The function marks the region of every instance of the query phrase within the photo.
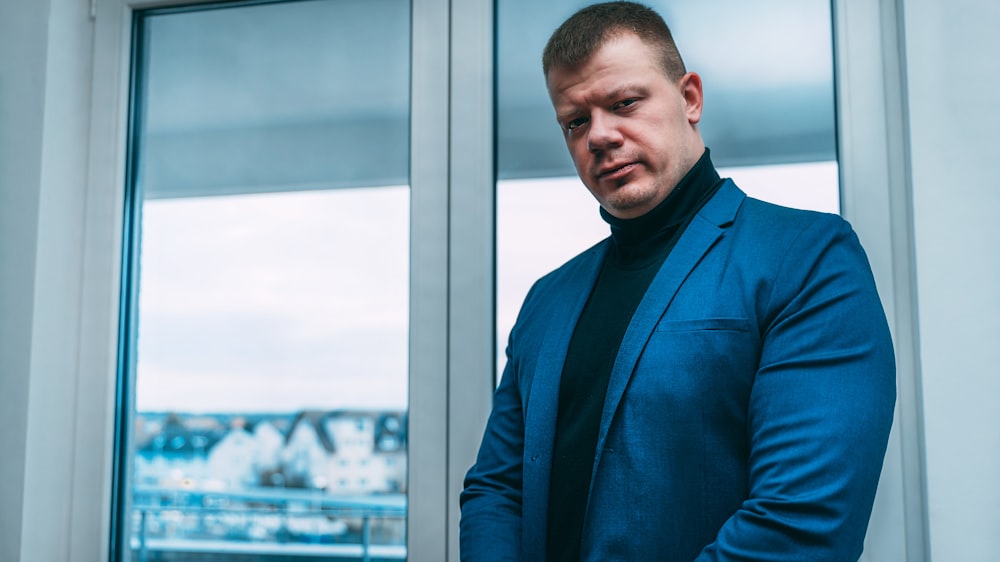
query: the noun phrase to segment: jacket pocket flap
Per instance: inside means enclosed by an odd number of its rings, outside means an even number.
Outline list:
[[[705,331],[732,331],[747,332],[750,328],[750,323],[748,319],[744,318],[698,318],[700,319],[678,320],[662,320],[655,326],[655,331],[660,332]]]

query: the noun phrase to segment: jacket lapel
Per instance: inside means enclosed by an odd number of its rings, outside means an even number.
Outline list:
[[[605,399],[598,437],[595,460],[591,481],[592,487],[603,452],[609,429],[639,358],[653,330],[683,282],[710,249],[723,235],[725,226],[731,224],[740,205],[746,196],[732,181],[727,179],[713,198],[708,201],[687,227],[655,277],[635,312],[623,338],[611,375]]]
[[[558,281],[560,289],[553,301],[545,304],[547,316],[546,329],[540,348],[525,408],[524,462],[522,503],[524,543],[527,552],[544,552],[549,484],[555,433],[560,381],[571,337],[583,308],[593,288],[606,253],[608,241],[604,240],[563,271],[563,278]]]

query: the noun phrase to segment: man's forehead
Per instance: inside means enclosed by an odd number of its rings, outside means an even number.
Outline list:
[[[557,71],[566,72],[572,72],[581,70],[590,64],[596,59],[612,51],[623,49],[628,49],[632,58],[644,58],[654,64],[659,65],[659,54],[654,46],[650,44],[637,34],[627,30],[623,30],[607,34],[590,50],[585,55],[569,61],[553,61],[545,76],[547,84],[551,79],[552,74]]]
[[[546,77],[546,85],[551,97],[555,98],[558,94],[580,89],[602,91],[610,94],[620,90],[632,89],[646,85],[652,80],[666,78],[659,60],[646,44],[637,39],[632,40],[609,42],[585,61],[576,65],[565,65],[552,67]]]

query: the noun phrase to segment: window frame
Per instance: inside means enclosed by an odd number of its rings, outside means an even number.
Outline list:
[[[216,0],[95,0],[91,117],[90,160],[87,195],[86,271],[82,279],[82,323],[98,327],[80,333],[81,348],[98,350],[81,369],[77,400],[88,405],[75,416],[79,434],[88,433],[90,449],[78,448],[87,470],[78,465],[75,474],[98,476],[99,485],[75,485],[71,504],[78,506],[69,525],[75,540],[72,552],[101,560],[118,560],[115,518],[127,512],[127,498],[113,498],[116,489],[127,489],[127,483],[115,482],[112,474],[128,474],[125,455],[114,456],[113,449],[127,447],[127,428],[114,426],[120,408],[130,408],[128,388],[119,394],[118,384],[127,384],[131,377],[118,369],[128,365],[128,333],[133,306],[121,301],[134,270],[128,262],[124,242],[135,225],[127,191],[129,113],[136,110],[130,97],[135,11],[153,8],[202,7],[220,3]],[[449,263],[449,175],[450,105],[448,84],[437,77],[449,74],[449,36],[438,31],[449,28],[452,12],[448,0],[412,0],[410,184],[411,195],[409,437],[407,551],[416,559],[445,559],[449,537],[457,557],[457,536],[447,537],[448,496],[457,499],[457,491],[447,489],[457,476],[448,474],[448,409],[449,335],[457,330],[448,308],[450,284]],[[485,2],[454,8],[459,11]]]
[[[894,560],[926,561],[930,559],[929,524],[927,508],[919,340],[916,312],[917,299],[911,171],[908,136],[902,2],[894,0],[830,0],[833,12],[838,155],[841,167],[841,214],[851,222],[867,252],[894,341],[897,369],[897,397],[893,424],[861,561]]]

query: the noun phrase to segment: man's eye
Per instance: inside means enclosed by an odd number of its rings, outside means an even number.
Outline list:
[[[566,125],[566,131],[570,131],[586,123],[588,118],[581,117],[581,118],[574,119],[570,121]]]
[[[630,106],[636,103],[637,99],[626,99],[615,104],[613,109],[618,109]]]

